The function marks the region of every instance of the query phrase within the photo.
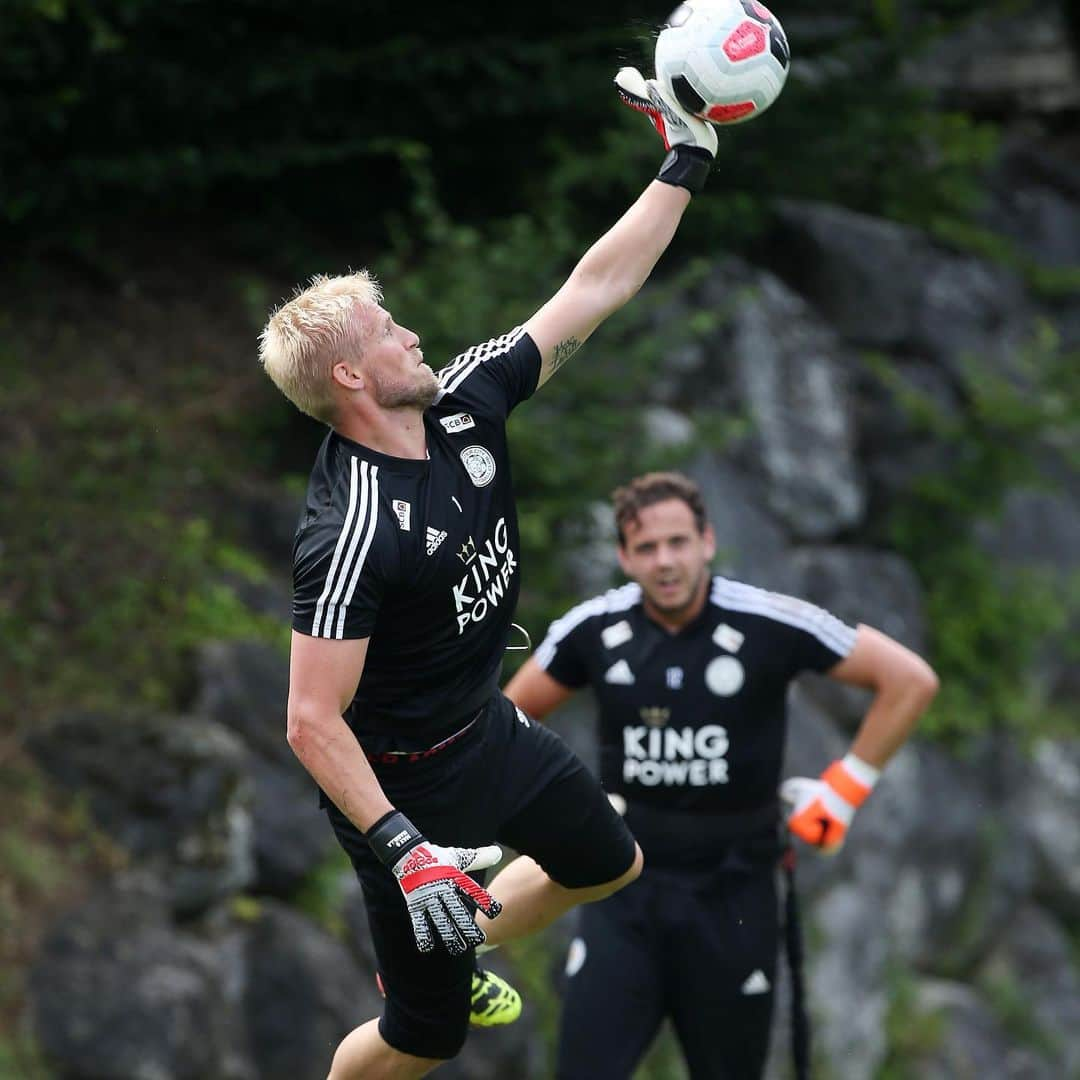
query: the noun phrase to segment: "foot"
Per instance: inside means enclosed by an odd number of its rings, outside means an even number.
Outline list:
[[[522,1004],[518,991],[496,974],[486,969],[477,967],[472,977],[470,1020],[472,1026],[485,1027],[509,1024],[517,1020],[521,1014]]]
[[[489,1027],[514,1023],[520,1016],[522,1004],[518,991],[496,974],[488,970],[478,967],[473,971],[471,987],[470,1026]],[[385,988],[380,974],[376,972],[376,982],[380,994],[385,998]]]

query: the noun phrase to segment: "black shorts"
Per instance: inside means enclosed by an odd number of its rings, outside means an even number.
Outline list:
[[[580,909],[579,936],[570,944],[558,1050],[557,1080],[629,1080],[666,1017],[670,1017],[693,1080],[754,1080],[762,1075],[768,1050],[780,924],[774,866],[726,868],[709,873],[650,867],[648,859],[640,879],[607,899]]]
[[[555,733],[524,716],[500,693],[493,697],[476,723],[462,738],[431,758],[373,767],[387,797],[435,844],[474,847],[497,842],[532,857],[554,881],[570,889],[604,884],[625,874],[634,860],[634,840],[621,818],[613,811],[597,781]],[[379,1028],[384,1041],[400,1051],[422,1057],[450,1059],[460,1050],[467,1034],[473,952],[452,958],[439,944],[431,954],[418,951],[403,897],[396,879],[375,857],[360,832],[332,804],[326,809],[339,841],[350,857],[363,889],[379,969],[387,996]]]

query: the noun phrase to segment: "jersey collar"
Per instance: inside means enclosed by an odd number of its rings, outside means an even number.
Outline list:
[[[423,459],[401,458],[387,455],[348,438],[333,430],[330,438],[337,440],[345,451],[360,457],[389,472],[417,475],[426,473],[430,466],[430,457]]]

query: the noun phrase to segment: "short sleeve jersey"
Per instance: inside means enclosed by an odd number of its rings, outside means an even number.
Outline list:
[[[673,810],[736,813],[764,806],[776,798],[786,732],[786,697],[790,681],[803,670],[823,672],[848,655],[855,642],[855,630],[812,603],[715,576],[703,612],[676,634],[664,630],[645,613],[640,586],[631,583],[582,603],[554,623],[534,656],[539,666],[568,688],[592,687],[597,700],[601,779],[606,789],[638,802]]]
[[[424,415],[428,457],[421,460],[391,458],[330,431],[317,455],[294,545],[293,628],[303,634],[332,639],[370,639],[363,674],[346,718],[357,735],[400,735],[402,748],[416,748],[410,739],[444,732],[486,700],[495,689],[519,589],[520,549],[505,430],[508,413],[536,390],[541,358],[533,340],[520,328],[463,352],[439,372],[438,396]]]

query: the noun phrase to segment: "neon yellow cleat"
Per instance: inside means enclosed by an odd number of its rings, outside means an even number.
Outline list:
[[[509,1024],[517,1020],[521,1013],[522,1005],[520,993],[502,978],[491,971],[479,967],[473,972],[471,992],[470,1026],[485,1027]]]
[[[518,1019],[521,1013],[522,1005],[520,994],[501,977],[490,971],[478,967],[473,971],[471,988],[470,1025],[478,1027],[498,1026],[512,1023]],[[384,999],[386,995],[381,975],[376,971],[376,985]]]

